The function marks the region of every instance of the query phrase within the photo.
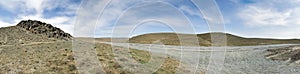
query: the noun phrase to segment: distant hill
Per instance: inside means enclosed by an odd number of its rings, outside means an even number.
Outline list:
[[[300,44],[300,40],[298,39],[276,39],[258,38],[247,38],[234,35],[226,33],[205,33],[203,34],[198,34],[196,35],[198,40],[200,46],[211,46],[211,34],[223,35],[225,34],[227,38],[227,45],[230,46],[242,46],[259,45],[277,44]],[[151,33],[149,34],[145,34],[133,37],[129,39],[130,44],[131,43],[135,43],[150,44],[159,41],[163,43],[163,44],[170,45],[180,45],[180,41],[178,37],[178,35],[184,36],[188,37],[185,39],[180,40],[182,41],[185,45],[195,46],[199,46],[194,44],[196,43],[190,43],[188,42],[184,43],[186,41],[191,41],[196,39],[194,39],[189,38],[189,37],[196,36],[192,34],[185,34],[167,33]]]
[[[129,42],[132,43],[136,43],[151,44],[157,42],[162,42],[163,44],[170,45],[180,45],[180,41],[176,33],[152,33],[150,34],[146,34],[133,37],[129,39]],[[210,42],[199,37],[198,38],[200,45],[204,45],[206,46],[210,45]],[[192,37],[195,35],[187,34],[181,34],[179,35],[183,35],[187,37]],[[191,39],[183,39],[186,40],[193,40]]]
[[[113,38],[114,41],[113,42],[123,43],[128,41],[129,38]],[[104,38],[96,38],[95,40],[103,42],[112,42],[112,39],[108,37]]]
[[[0,45],[18,44],[23,44],[33,42],[41,42],[52,41],[63,40],[67,40],[67,41],[72,39],[72,37],[70,34],[66,33],[60,29],[55,27],[50,24],[46,24],[46,23],[34,20],[24,20],[20,22],[15,26],[6,27],[0,28]]]

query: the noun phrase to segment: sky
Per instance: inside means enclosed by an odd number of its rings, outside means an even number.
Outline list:
[[[134,36],[147,33],[164,32],[172,32],[196,34],[209,32],[211,29],[208,25],[208,21],[224,24],[225,32],[245,37],[256,38],[266,38],[289,39],[297,38],[300,39],[300,0],[214,0],[218,7],[218,12],[222,13],[223,20],[214,20],[202,14],[204,11],[200,9],[190,0],[110,0],[90,0],[90,2],[79,0],[6,0],[0,2],[0,27],[14,26],[20,21],[29,19],[42,21],[51,24],[56,27],[60,28],[66,32],[76,36],[101,37],[109,37],[113,36],[118,37]],[[203,5],[200,7],[209,9],[212,7]]]

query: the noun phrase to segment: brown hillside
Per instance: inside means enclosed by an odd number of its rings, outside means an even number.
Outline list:
[[[220,35],[226,34],[227,41],[227,45],[230,46],[241,46],[258,45],[276,44],[296,44],[300,43],[300,40],[296,39],[274,39],[256,38],[246,38],[230,34],[226,33],[205,33],[203,34],[198,34],[196,35],[198,38],[199,44],[200,45],[195,45],[195,43],[186,43],[184,44],[189,44],[192,46],[210,46],[211,44],[211,34],[215,34]],[[135,43],[150,44],[156,41],[160,41],[164,44],[169,45],[180,45],[180,41],[178,37],[179,35],[184,36],[188,37],[184,39],[181,40],[181,43],[185,43],[183,42],[188,41],[192,40],[188,38],[190,36],[195,36],[195,35],[191,34],[185,34],[167,33],[152,33],[150,34],[146,34],[137,36],[130,38],[129,42],[131,43]]]

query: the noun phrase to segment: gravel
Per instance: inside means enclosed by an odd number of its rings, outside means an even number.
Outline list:
[[[211,66],[212,70],[219,71],[216,69],[221,69],[220,72],[222,74],[299,74],[300,72],[300,66],[295,64],[290,64],[285,61],[278,61],[270,60],[265,58],[266,49],[271,48],[276,48],[288,46],[292,45],[290,44],[281,44],[279,45],[275,45],[253,46],[249,46],[229,47],[225,47],[227,48],[224,61],[223,66]],[[118,46],[127,47],[144,50],[150,51],[153,53],[157,53],[169,55],[187,65],[189,65],[185,67],[194,72],[196,71],[202,73],[208,72],[207,71],[208,66],[210,58],[212,52],[219,52],[224,53],[224,50],[221,49],[217,50],[211,50],[212,47],[203,47],[181,46],[171,46],[144,44],[139,44],[117,43],[111,43],[103,42],[101,43],[111,44],[114,46]],[[216,48],[225,48],[223,47],[213,47]],[[223,57],[225,56],[221,56],[219,57]],[[223,60],[218,59],[221,61]],[[218,65],[222,65],[222,62],[221,64]]]

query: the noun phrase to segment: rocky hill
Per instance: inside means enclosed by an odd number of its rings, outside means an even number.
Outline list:
[[[7,45],[24,44],[34,42],[41,42],[58,41],[68,41],[72,39],[72,37],[70,34],[66,33],[60,29],[55,27],[50,24],[46,24],[46,23],[34,20],[24,20],[20,22],[15,26],[6,27],[0,28],[0,45]]]
[[[21,27],[28,31],[30,31],[32,33],[36,34],[40,34],[48,36],[48,38],[55,38],[60,39],[69,40],[73,37],[70,34],[66,33],[60,29],[56,27],[54,27],[50,24],[45,23],[40,21],[32,20],[24,20],[22,21],[18,24],[16,25],[19,27]]]

